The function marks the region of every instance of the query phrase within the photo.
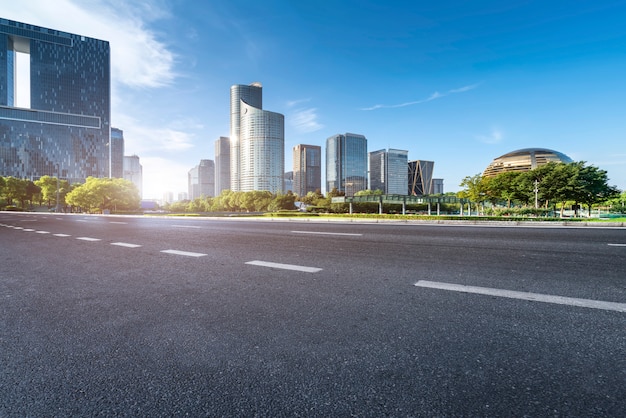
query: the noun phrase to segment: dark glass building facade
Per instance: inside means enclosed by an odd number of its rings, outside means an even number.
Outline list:
[[[335,188],[339,191],[344,192],[346,196],[353,196],[356,192],[367,189],[368,165],[367,140],[365,136],[357,134],[347,133],[345,134],[338,134],[327,138],[326,145],[326,189],[328,192]]]
[[[0,175],[36,180],[45,175],[57,176],[72,182],[82,182],[88,177],[108,177],[111,173],[111,156],[115,151],[110,139],[110,47],[107,41],[95,39],[0,18]],[[28,54],[30,64],[28,80],[19,79],[21,72],[15,70],[17,53]],[[30,103],[26,106],[16,107],[16,90],[26,83],[30,88]]]
[[[406,187],[408,179],[407,165],[408,163],[408,151],[404,150],[390,149],[388,150],[382,150],[374,151],[369,153],[369,188],[372,190],[379,190],[386,194],[392,194],[405,195],[407,191]]]
[[[293,192],[299,196],[304,196],[309,192],[321,191],[321,146],[298,144],[293,149]]]
[[[408,195],[421,196],[431,194],[433,190],[432,182],[433,184],[434,161],[416,160],[408,162],[408,176],[409,180],[408,187]]]

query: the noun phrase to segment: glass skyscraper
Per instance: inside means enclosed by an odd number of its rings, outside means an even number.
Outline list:
[[[110,139],[110,49],[109,42],[0,18],[0,175],[31,179],[35,180],[44,175],[56,176],[74,182],[82,182],[89,176],[107,178],[110,174],[111,155],[115,151]],[[28,71],[16,71],[17,54],[27,54],[29,58]],[[27,104],[18,103],[16,94],[23,86],[30,87],[30,100]],[[24,80],[20,79],[22,74],[28,74]]]
[[[124,168],[123,169],[124,149],[124,140],[123,131],[117,128],[112,127],[110,135],[111,152],[110,165],[112,177],[117,178],[123,178],[123,174]]]
[[[235,85],[231,87],[231,110],[230,131],[231,191],[252,191],[256,190],[267,191],[274,193],[282,193],[284,189],[284,116],[278,113],[262,110],[262,86],[259,82],[247,86],[243,85]]]
[[[434,161],[415,160],[408,163],[408,172],[409,178],[408,189],[409,195],[419,196],[431,194],[432,190],[432,186],[434,167]]]
[[[230,190],[231,187],[230,182],[230,141],[228,137],[221,137],[215,141],[215,194],[216,196],[220,195],[223,190]]]
[[[370,180],[369,186],[371,190],[380,190],[385,194],[393,194],[406,195],[407,191],[408,171],[407,172],[408,162],[408,151],[404,150],[390,149],[375,151],[369,153]]]
[[[188,173],[188,198],[191,200],[202,197],[211,197],[214,195],[215,187],[215,166],[213,160],[203,159],[200,164],[191,169]]]
[[[299,196],[304,196],[309,192],[314,192],[319,189],[321,191],[321,146],[298,144],[293,149],[293,192]]]
[[[346,196],[353,196],[356,192],[367,189],[367,140],[365,136],[357,134],[347,133],[345,135],[339,134],[327,138],[326,145],[326,190],[328,192],[335,188],[339,191],[344,192]]]

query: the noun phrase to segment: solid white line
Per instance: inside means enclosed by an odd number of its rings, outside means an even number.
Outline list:
[[[358,233],[342,233],[324,232],[304,231],[291,231],[292,233],[305,234],[329,235],[348,236],[362,236],[362,234]]]
[[[172,225],[172,227],[181,228],[199,229],[203,228],[199,226],[183,225]]]
[[[626,312],[626,303],[621,303],[584,299],[566,297],[542,294],[481,287],[420,280],[414,285],[420,287],[429,288],[493,296],[549,303],[559,304],[582,307],[622,312]]]
[[[617,244],[610,243],[607,245],[611,246],[624,247],[626,247],[626,244]]]
[[[170,254],[188,256],[195,257],[199,257],[206,256],[207,254],[191,252],[182,251],[174,250],[163,250],[162,253],[166,253]]]
[[[141,245],[128,243],[120,242],[113,242],[115,243],[111,243],[111,245],[119,246],[123,247],[132,248],[136,248],[141,247]]]
[[[255,261],[246,262],[245,264],[274,268],[290,270],[306,272],[313,273],[323,270],[320,268],[309,267],[303,266],[286,264],[267,262],[255,260]]]
[[[54,236],[59,237],[69,237],[72,235],[64,234],[53,234]]]
[[[101,239],[86,237],[78,237],[75,239],[80,240],[89,241],[93,242],[97,241],[101,241]]]

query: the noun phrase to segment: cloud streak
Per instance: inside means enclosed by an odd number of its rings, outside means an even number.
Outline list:
[[[448,90],[447,92],[441,93],[436,91],[429,96],[427,98],[403,103],[391,105],[387,105],[379,104],[369,107],[360,109],[366,111],[371,111],[381,109],[389,109],[400,108],[425,103],[445,97],[450,95],[462,93],[473,90],[478,87],[480,83],[464,86],[460,88]]]
[[[297,132],[302,134],[314,132],[320,130],[324,127],[318,120],[317,108],[307,107],[309,108],[299,107],[292,110],[289,115],[290,124]],[[294,108],[310,101],[310,99],[300,99],[298,100],[294,100],[287,103],[287,108]]]
[[[476,139],[481,142],[488,144],[495,144],[499,143],[503,140],[504,136],[503,132],[500,130],[496,128],[492,128],[490,134],[486,135],[476,135],[475,138]]]

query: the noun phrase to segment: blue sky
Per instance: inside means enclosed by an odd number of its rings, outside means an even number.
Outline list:
[[[409,159],[435,160],[435,177],[443,178],[445,191],[457,191],[463,177],[480,173],[496,157],[519,148],[542,147],[554,149],[608,171],[611,185],[626,188],[626,1],[366,1],[223,0],[219,1],[174,0],[25,0],[3,3],[1,15],[6,18],[110,41],[112,53],[112,125],[124,130],[126,155],[138,154],[144,168],[144,198],[161,198],[164,191],[186,192],[187,172],[202,159],[214,159],[214,140],[229,133],[229,88],[234,84],[262,83],[264,109],[285,114],[285,168],[291,170],[291,148],[300,143],[325,146],[326,137],[339,133],[353,132],[367,136],[369,152],[388,147],[409,150]]]

